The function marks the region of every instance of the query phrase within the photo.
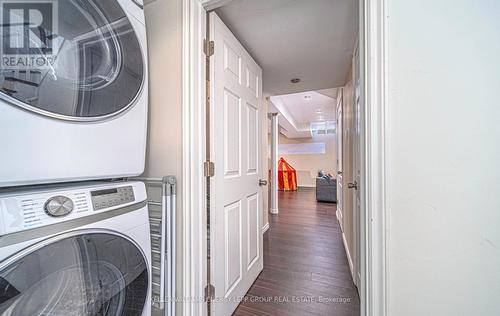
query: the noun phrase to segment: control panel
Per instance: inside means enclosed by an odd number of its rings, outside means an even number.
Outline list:
[[[99,210],[107,208],[121,205],[129,203],[135,200],[133,188],[132,186],[124,186],[126,187],[121,187],[109,189],[98,190],[90,192],[91,196],[92,203],[94,210]]]
[[[24,191],[5,192],[0,194],[0,236],[16,232],[92,215],[113,210],[144,201],[147,199],[145,187],[142,182],[125,182],[121,183],[102,184],[83,186],[64,187],[48,189],[43,191],[32,189]]]

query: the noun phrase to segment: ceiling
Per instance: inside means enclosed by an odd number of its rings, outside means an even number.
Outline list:
[[[233,0],[224,6],[216,10],[217,13],[263,69],[264,95],[278,95],[302,91],[309,91],[343,86],[348,73],[358,27],[358,0]],[[300,78],[302,82],[295,84],[289,82],[293,78]]]
[[[338,89],[328,89],[328,90],[304,92],[270,97],[270,101],[269,112],[276,112],[280,114],[278,118],[282,134],[289,138],[304,138],[311,137],[311,123],[316,122],[336,121],[336,99],[332,97],[337,95]]]

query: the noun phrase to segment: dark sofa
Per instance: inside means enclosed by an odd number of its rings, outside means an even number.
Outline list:
[[[324,202],[337,203],[337,186],[336,179],[324,174],[320,173],[316,179],[316,198],[318,202]]]

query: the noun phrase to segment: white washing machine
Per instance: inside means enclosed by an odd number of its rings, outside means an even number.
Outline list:
[[[0,187],[48,183],[67,182],[135,176],[144,171],[147,129],[148,86],[146,29],[141,0],[32,0],[28,1],[2,0],[0,4],[2,15],[0,62],[0,145],[2,156],[0,167]],[[40,63],[31,63],[29,58],[35,56]],[[34,28],[30,23],[42,23]]]
[[[121,183],[49,188],[39,191],[29,190],[0,193],[0,315],[24,316],[29,315],[62,315],[151,316],[151,251],[148,209],[146,203],[146,191],[143,182],[121,182]]]

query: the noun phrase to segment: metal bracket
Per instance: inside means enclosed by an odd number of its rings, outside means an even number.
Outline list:
[[[207,57],[211,57],[214,53],[214,41],[207,41],[205,38],[204,40],[203,51]]]
[[[205,301],[207,301],[215,299],[215,288],[212,284],[208,284],[205,288]]]
[[[215,165],[213,162],[207,161],[204,164],[204,176],[207,177],[213,177],[215,174]]]

